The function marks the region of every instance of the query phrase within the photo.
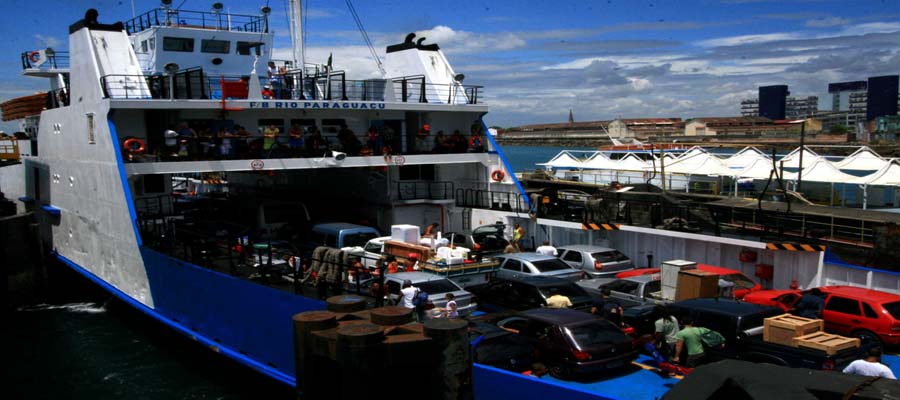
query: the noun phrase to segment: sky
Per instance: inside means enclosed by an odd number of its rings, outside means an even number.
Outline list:
[[[486,123],[505,127],[534,123],[565,122],[571,108],[576,121],[622,118],[727,116],[740,115],[740,100],[756,96],[758,85],[787,84],[792,95],[825,97],[828,83],[900,73],[900,0],[552,0],[478,1],[460,0],[358,0],[353,3],[382,60],[386,45],[400,43],[409,31],[428,38],[426,43],[438,43],[457,73],[466,74],[466,84],[484,85],[484,101],[490,108]],[[21,77],[21,52],[48,47],[67,51],[67,27],[92,7],[99,10],[101,22],[126,20],[160,5],[156,0],[2,0],[9,12],[0,14],[0,92],[0,101],[47,89],[44,79]],[[377,68],[343,0],[306,0],[307,62],[325,62],[330,52],[336,69],[346,70],[350,79],[378,77]],[[228,12],[254,14],[266,3],[274,10],[269,23],[276,35],[275,57],[287,59],[291,51],[285,0],[223,1]],[[173,0],[183,10],[208,11],[213,1]],[[16,127],[7,123],[2,128],[8,131]]]

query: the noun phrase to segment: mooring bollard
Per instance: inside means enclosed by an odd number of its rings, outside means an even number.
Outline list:
[[[373,393],[378,393],[383,389],[387,389],[389,380],[385,381],[382,377],[389,376],[385,374],[383,350],[384,328],[367,322],[362,322],[339,327],[337,333],[337,348],[336,357],[340,369],[341,383],[339,390],[341,399],[348,399],[357,400],[371,397]]]
[[[367,306],[367,300],[363,297],[355,295],[342,295],[340,296],[333,296],[326,299],[327,310],[336,313],[351,313],[365,310]]]
[[[424,321],[424,334],[433,340],[435,348],[440,351],[436,361],[437,365],[431,374],[432,384],[428,398],[452,400],[470,398],[472,393],[472,362],[469,342],[467,334],[468,324],[465,320],[457,319],[439,318]]]
[[[384,326],[394,326],[406,324],[412,322],[414,310],[412,309],[399,306],[388,306],[371,310],[370,318],[372,323]]]
[[[316,331],[331,329],[337,327],[337,322],[335,314],[329,311],[309,311],[293,315],[295,367],[296,391],[298,399],[310,399],[323,398],[328,395],[327,391],[328,387],[327,381],[336,379],[335,374],[328,371],[332,368],[328,368],[322,357],[317,357],[314,353],[312,333]]]

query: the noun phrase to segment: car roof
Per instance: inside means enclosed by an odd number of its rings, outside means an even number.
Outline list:
[[[591,252],[599,252],[612,251],[617,250],[612,248],[593,245],[568,245],[566,246],[562,246],[558,249],[563,250],[573,250]]]
[[[568,325],[597,320],[599,321],[603,319],[586,312],[571,309],[538,308],[521,312],[520,314],[529,318],[557,325]]]
[[[818,288],[824,292],[824,293],[833,294],[870,300],[875,301],[885,302],[900,301],[900,295],[881,291],[864,288],[849,286],[826,286]]]
[[[430,273],[424,272],[396,272],[398,273],[387,274],[385,279],[396,280],[401,282],[408,279],[414,283],[439,280],[446,280],[447,278],[442,276]]]
[[[716,312],[722,312],[737,315],[750,315],[769,310],[781,310],[775,307],[766,306],[729,299],[715,298],[697,298],[679,301],[671,304],[675,307],[681,306],[689,308],[697,309]]]
[[[356,229],[360,229],[373,230],[377,232],[378,231],[374,228],[366,226],[349,223],[339,222],[335,222],[333,223],[323,223],[317,224],[313,226],[313,231],[329,231],[334,232],[343,230]]]
[[[531,275],[529,276],[524,276],[513,278],[492,278],[497,281],[508,281],[519,282],[532,285],[539,287],[544,287],[566,285],[573,283],[569,280],[552,276],[542,275]]]
[[[498,258],[506,258],[532,262],[535,261],[552,260],[556,260],[558,257],[551,256],[535,253],[511,253],[495,256]]]

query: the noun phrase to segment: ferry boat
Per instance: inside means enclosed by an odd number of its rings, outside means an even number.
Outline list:
[[[619,210],[603,220],[569,221],[542,212],[543,196],[523,189],[482,121],[488,111],[482,87],[463,84],[464,76],[456,73],[438,46],[412,34],[386,49],[382,78],[352,80],[329,63],[306,63],[300,50],[292,61],[272,58],[274,34],[268,27],[271,10],[264,6],[258,15],[229,14],[217,3],[209,12],[180,11],[164,0],[162,6],[124,23],[103,24],[94,10],[69,27],[69,54],[47,49],[22,52],[23,75],[48,80],[49,91],[35,98],[15,99],[3,104],[4,118],[20,120],[30,138],[14,141],[22,161],[0,168],[0,183],[8,197],[20,199],[19,208],[34,212],[45,226],[44,239],[53,256],[130,305],[213,350],[286,384],[295,385],[291,315],[324,308],[324,302],[294,292],[291,287],[255,279],[259,271],[238,257],[249,243],[292,241],[313,221],[342,221],[387,230],[394,224],[427,225],[437,221],[442,231],[465,231],[487,224],[522,225],[527,248],[546,240],[558,244],[602,244],[627,252],[641,266],[655,266],[660,260],[685,259],[737,269],[750,275],[765,276],[763,287],[778,288],[849,284],[900,291],[900,277],[893,273],[826,262],[823,249],[697,232],[688,233],[640,223],[641,211],[634,205],[632,215]],[[547,382],[475,364],[475,394],[481,398],[578,397],[658,397],[675,382],[644,371],[604,380],[593,387]],[[872,240],[878,222],[862,221],[860,236]],[[599,195],[608,207],[624,207],[621,201]],[[291,36],[299,36],[301,18],[294,17]],[[289,14],[299,16],[300,3],[291,0]],[[761,220],[746,226],[765,226]]]

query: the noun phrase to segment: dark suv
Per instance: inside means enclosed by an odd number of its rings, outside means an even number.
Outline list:
[[[467,290],[476,296],[480,305],[483,310],[493,312],[507,310],[513,310],[520,311],[547,306],[546,299],[551,296],[550,292],[554,289],[563,295],[568,297],[573,304],[572,308],[586,311],[590,309],[592,301],[591,296],[581,287],[569,280],[558,278],[542,276],[534,276],[515,279],[494,278],[488,283],[466,287]]]
[[[547,365],[552,375],[559,378],[569,378],[576,375],[596,373],[618,369],[627,366],[637,357],[638,353],[632,340],[618,327],[606,320],[589,313],[568,309],[534,309],[504,318],[496,322],[498,327],[516,333],[529,339],[538,353],[538,359]]]

